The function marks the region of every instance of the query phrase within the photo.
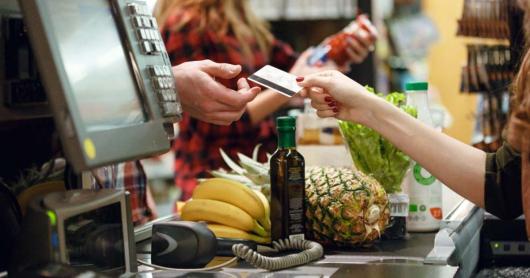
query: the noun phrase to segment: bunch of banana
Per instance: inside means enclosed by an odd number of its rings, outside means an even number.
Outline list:
[[[203,181],[195,188],[191,200],[187,202],[182,208],[181,213],[181,219],[189,221],[205,221],[209,223],[208,226],[214,233],[217,237],[253,240],[259,243],[265,243],[270,242],[270,207],[267,198],[259,191],[253,190],[238,182],[222,178],[211,178]]]

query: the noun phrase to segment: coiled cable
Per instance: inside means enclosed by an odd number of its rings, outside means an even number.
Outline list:
[[[188,269],[181,269],[168,267],[152,264],[137,258],[138,263],[161,270],[184,271],[208,271],[220,269],[233,263],[239,258],[244,260],[255,267],[273,271],[292,267],[307,264],[322,257],[324,253],[324,249],[319,243],[307,240],[289,239],[282,239],[272,242],[273,249],[278,252],[284,251],[301,250],[299,253],[278,257],[270,257],[260,254],[243,244],[239,243],[232,246],[232,250],[235,256],[237,256],[222,264],[206,268]]]
[[[232,246],[232,250],[235,255],[257,268],[267,269],[271,271],[283,269],[306,264],[322,257],[324,253],[324,249],[319,243],[307,240],[289,239],[280,239],[279,241],[275,241],[272,243],[273,249],[278,252],[292,250],[302,250],[301,252],[280,257],[269,257],[261,254],[240,243]]]

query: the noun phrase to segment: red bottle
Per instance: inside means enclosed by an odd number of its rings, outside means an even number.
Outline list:
[[[349,57],[346,51],[348,44],[348,36],[355,40],[357,36],[372,36],[368,30],[368,18],[364,15],[360,15],[340,32],[332,36],[326,41],[315,49],[312,54],[308,59],[308,64],[313,65],[320,61],[323,62],[328,58],[333,60],[337,65],[342,66],[349,61]]]

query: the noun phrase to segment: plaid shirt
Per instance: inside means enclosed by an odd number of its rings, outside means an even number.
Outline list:
[[[122,189],[129,191],[132,219],[134,224],[137,225],[142,224],[148,221],[151,213],[147,205],[146,191],[147,183],[146,174],[140,161],[131,161],[95,169],[93,173],[98,176],[97,180],[92,174],[92,188],[95,189],[105,188]]]
[[[272,153],[276,147],[276,138],[273,120],[269,117],[257,125],[252,125],[248,113],[244,113],[240,120],[228,126],[218,126],[195,119],[184,113],[180,126],[179,135],[173,145],[175,153],[175,184],[183,190],[181,199],[185,200],[189,198],[197,183],[196,178],[210,177],[208,171],[225,166],[219,152],[220,147],[232,158],[237,158],[237,151],[250,156],[253,149],[258,143],[263,144],[262,150]],[[181,19],[190,15],[183,11],[176,11],[161,28],[161,33],[173,66],[187,61],[209,59],[216,62],[242,65],[242,73],[236,79],[219,81],[229,88],[237,88],[237,80],[241,77],[246,77],[260,68],[268,64],[284,70],[289,70],[294,64],[298,55],[286,44],[276,39],[273,43],[271,53],[267,55],[260,51],[257,42],[249,42],[253,55],[251,61],[245,57],[239,43],[234,35],[218,36],[212,31],[198,32],[199,18],[196,16],[181,29],[177,32],[171,30],[172,26],[178,25]],[[260,161],[266,161],[265,152],[261,152]]]

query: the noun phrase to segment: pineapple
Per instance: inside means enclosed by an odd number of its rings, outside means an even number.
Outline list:
[[[324,243],[333,243],[339,245],[355,245],[366,244],[378,238],[388,223],[390,214],[387,195],[381,185],[373,178],[353,169],[326,167],[315,167],[306,170],[306,220],[309,234],[318,241]]]
[[[388,197],[382,186],[373,178],[353,169],[328,167],[315,167],[306,169],[306,197],[305,201],[306,207],[306,220],[308,235],[320,243],[337,245],[341,246],[362,245],[368,244],[378,238],[387,226],[389,219]],[[254,189],[261,190],[270,201],[270,181],[268,164],[263,164],[256,161],[258,144],[251,159],[243,154],[238,154],[241,166],[234,162],[221,150],[221,154],[232,171],[228,172],[224,170],[211,171],[213,176],[236,180]]]

